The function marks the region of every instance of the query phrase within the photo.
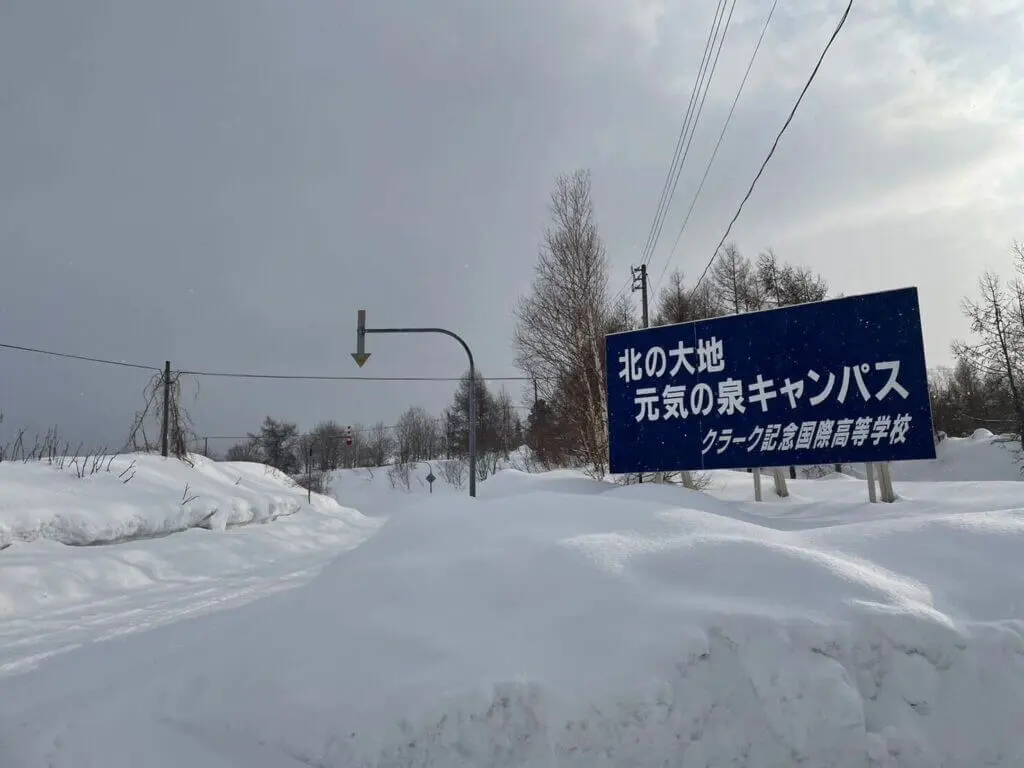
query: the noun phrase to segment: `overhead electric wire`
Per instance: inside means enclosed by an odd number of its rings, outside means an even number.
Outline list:
[[[58,358],[70,359],[106,365],[160,372],[160,368],[153,366],[123,361],[118,361],[75,354],[52,351],[28,346],[0,343],[0,348],[31,353]]]
[[[390,376],[366,376],[320,375],[276,374],[189,370],[179,370],[178,374],[212,378],[233,378],[279,380],[334,381],[411,381],[415,382],[434,381],[459,381],[464,377]],[[533,377],[477,377],[484,381],[533,381]]]
[[[676,170],[671,190],[662,216],[657,228],[657,232],[653,241],[645,263],[649,263],[653,259],[668,212],[680,179],[682,170],[689,153],[710,87],[731,21],[736,4],[736,0],[732,0],[728,16],[725,21],[721,36],[718,40],[715,56],[710,68],[707,72],[707,80],[700,98],[700,102],[695,113],[691,124],[691,128],[682,157]]]
[[[427,381],[452,382],[460,381],[463,377],[389,376],[359,376],[274,374],[188,370],[174,370],[176,374],[203,377],[317,381],[371,381],[375,382],[390,381],[425,382]],[[22,345],[0,343],[0,348],[37,354],[47,356],[162,373],[163,368],[145,364],[60,352]],[[543,377],[510,376],[506,377],[477,377],[483,381],[534,381],[547,380]]]
[[[719,0],[707,39],[697,76],[694,83],[666,177],[653,220],[642,252],[641,261],[646,263],[648,253],[653,251],[658,225],[671,201],[671,194],[670,190],[673,186],[673,180],[676,176],[676,169],[682,165],[681,155],[683,154],[686,138],[690,130],[699,91],[704,79],[710,59],[710,54],[716,40],[727,0]]]
[[[803,98],[816,76],[827,54],[846,22],[852,9],[854,0],[849,1],[835,29],[821,53],[816,64],[768,153],[725,231],[700,277],[692,290],[696,291],[706,276],[731,232],[733,226],[741,214],[744,206],[751,196],[757,183],[775,152],[784,133],[792,121]]]
[[[669,167],[653,220],[641,256],[641,263],[646,264],[649,260],[649,254],[652,250],[651,246],[657,229],[658,223],[670,202],[668,198],[675,170],[690,128],[693,108],[697,100],[697,94],[703,79],[725,7],[726,0],[719,0],[706,42],[699,69],[697,73]],[[632,275],[613,297],[613,301],[617,301],[633,283]]]
[[[686,215],[664,266],[657,281],[651,290],[652,294],[657,295],[657,291],[665,275],[688,223],[717,156],[728,127],[734,114],[739,100],[752,69],[779,1],[774,0],[752,53],[745,72],[736,93],[712,153],[705,168],[703,176],[692,199]]]

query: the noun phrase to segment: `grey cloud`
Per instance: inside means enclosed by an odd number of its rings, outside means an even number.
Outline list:
[[[62,1],[11,0],[0,9],[0,341],[188,367],[294,373],[359,374],[350,361],[355,308],[367,307],[372,323],[445,325],[466,333],[486,374],[515,374],[509,347],[512,302],[528,286],[554,174],[582,165],[593,168],[597,209],[619,286],[647,236],[711,13],[687,4],[667,4],[653,28],[644,5],[599,1],[325,3]],[[960,89],[988,63],[983,34],[998,22],[979,12],[968,21],[927,9],[915,20],[894,3],[873,2],[851,21],[734,233],[748,252],[770,245],[825,272],[838,290],[880,287],[894,274],[879,267],[867,281],[854,240],[865,245],[880,266],[898,256],[911,276],[938,259],[942,266],[921,277],[939,351],[956,332],[955,301],[975,267],[962,264],[963,252],[1000,251],[999,229],[1012,225],[1005,211],[980,212],[968,199],[960,217],[894,214],[855,236],[834,225],[808,239],[816,225],[881,194],[932,179],[939,185],[990,156],[997,131],[983,115],[970,124],[941,123],[913,137],[887,134],[878,116],[914,87],[908,66],[920,62]],[[825,2],[781,10],[674,262],[690,273],[701,268],[787,112],[842,4]],[[257,382],[206,379],[192,408],[202,433],[252,430],[265,412],[309,424],[317,418],[390,421],[410,403],[438,411],[450,398],[450,384]],[[7,423],[56,421],[82,439],[112,442],[123,436],[147,375],[0,353]],[[768,7],[762,2],[741,6],[651,271],[660,272]],[[447,339],[374,338],[366,374],[446,376],[463,371],[462,351]],[[950,74],[948,39],[966,24],[974,46]],[[917,35],[906,56],[892,47],[908,29]],[[1020,199],[1020,177],[1006,176],[1004,196]],[[1020,67],[1020,56],[992,60],[990,67]],[[886,81],[881,61],[904,67]],[[935,100],[935,76],[920,75]]]

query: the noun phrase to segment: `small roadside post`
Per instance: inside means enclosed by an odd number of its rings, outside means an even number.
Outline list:
[[[307,453],[307,503],[311,504],[312,473],[313,455],[313,446],[310,442]]]

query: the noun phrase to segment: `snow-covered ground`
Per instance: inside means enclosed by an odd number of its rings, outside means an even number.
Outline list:
[[[195,466],[150,455],[119,456],[94,475],[82,477],[68,464],[5,462],[0,465],[0,539],[7,547],[0,551],[0,674],[33,666],[41,660],[83,644],[244,602],[307,581],[336,554],[361,542],[379,525],[329,498],[313,494],[312,501],[284,475],[263,465],[212,461],[194,456]]]
[[[896,481],[1022,481],[1020,442],[1008,436],[998,436],[985,429],[979,429],[969,438],[947,438],[938,444],[936,460],[902,462],[893,465],[893,476]],[[858,465],[853,468],[859,476],[863,476],[863,467]]]
[[[1024,514],[1019,480],[970,476],[970,466],[990,468],[1000,446],[986,439],[948,443],[929,470],[961,482],[935,482],[919,467],[914,482],[897,481],[898,503],[869,505],[864,481],[850,477],[791,481],[792,496],[754,505],[746,473],[714,472],[708,495],[652,484],[624,487],[566,472],[533,475],[507,470],[481,484],[477,501],[439,480],[432,495],[420,481],[428,467],[416,467],[408,489],[392,487],[385,470],[340,472],[331,481],[340,504],[374,512],[373,520],[322,499],[277,522],[85,549],[38,540],[0,551],[0,593],[10,602],[0,624],[0,766],[170,766],[272,768],[288,766],[832,766],[836,767],[1024,766]],[[246,604],[138,633],[136,623],[174,579],[153,568],[151,583],[116,597],[114,584],[97,593],[107,601],[82,610],[84,595],[53,610],[33,596],[30,578],[11,588],[12,555],[50,563],[55,581],[74,558],[132,552],[182,571],[211,572],[207,562],[231,551],[252,561],[234,580],[210,577],[182,587],[182,604],[217,601],[221,589],[244,589],[246,577],[289,588]],[[296,550],[266,540],[288,525]],[[278,494],[299,494],[279,480]]]
[[[162,535],[202,525],[219,531],[229,526],[265,522],[297,513],[306,506],[307,493],[280,472],[264,465],[245,462],[218,462],[199,456],[190,457],[191,464],[148,454],[123,454],[71,463],[48,461],[7,461],[0,464],[0,547],[15,541],[27,542],[42,538],[73,545],[113,543],[127,538]],[[320,508],[325,499],[316,500]]]

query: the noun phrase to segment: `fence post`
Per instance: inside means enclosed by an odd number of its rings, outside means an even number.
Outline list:
[[[163,377],[163,405],[161,435],[161,453],[164,458],[168,457],[169,453],[169,418],[170,402],[171,372],[171,361],[165,361],[165,365]]]

